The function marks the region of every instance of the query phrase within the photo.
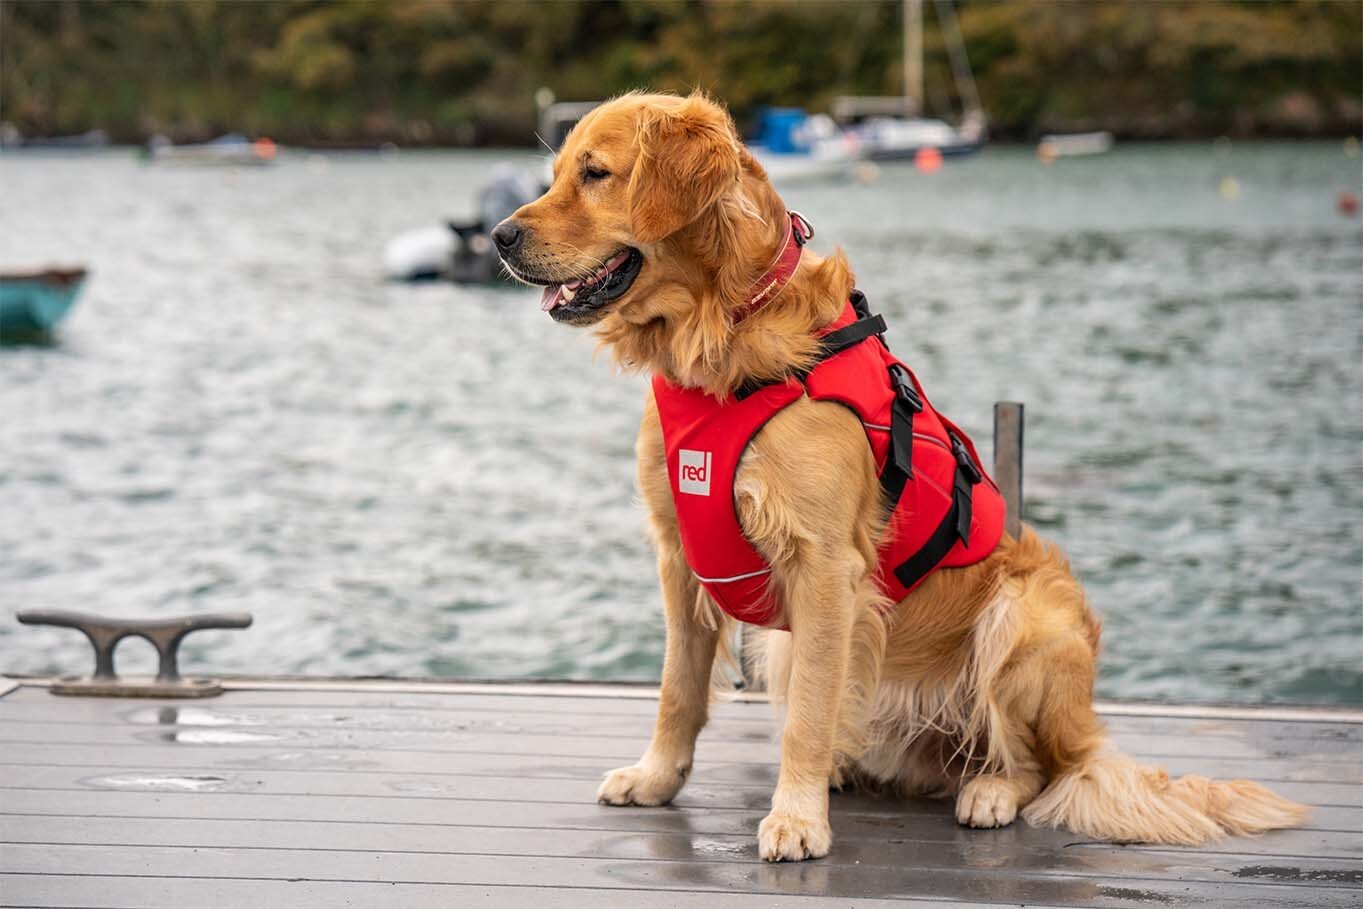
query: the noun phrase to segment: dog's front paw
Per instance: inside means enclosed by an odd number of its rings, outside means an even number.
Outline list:
[[[597,799],[601,804],[617,806],[633,805],[644,806],[654,806],[666,804],[674,798],[683,786],[687,775],[685,771],[661,771],[649,769],[640,764],[613,770],[606,775],[597,793]]]
[[[1015,787],[1002,777],[987,775],[974,778],[967,782],[958,795],[956,803],[956,816],[960,824],[977,828],[993,828],[1006,826],[1015,820],[1018,809],[1018,797]]]
[[[832,841],[831,828],[826,818],[806,818],[774,811],[763,820],[759,828],[758,840],[760,857],[766,861],[801,861],[807,859],[824,857],[830,850]]]

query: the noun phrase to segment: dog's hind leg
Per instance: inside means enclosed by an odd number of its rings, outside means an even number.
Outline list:
[[[969,645],[970,655],[965,667],[964,692],[968,706],[960,712],[961,757],[966,775],[956,797],[956,817],[960,824],[978,828],[1002,827],[1012,823],[1020,810],[1036,797],[1047,781],[1036,750],[1035,720],[1043,680],[1048,669],[1047,660],[1026,646],[1026,607],[1022,585],[1005,579],[975,621]]]
[[[1016,735],[1006,732],[1009,741],[1003,746],[1012,753],[1006,769],[996,769],[969,777],[956,795],[956,816],[959,824],[977,828],[989,828],[1007,826],[1015,820],[1019,811],[1039,794],[1045,783],[1044,774],[1033,752],[1029,734]]]

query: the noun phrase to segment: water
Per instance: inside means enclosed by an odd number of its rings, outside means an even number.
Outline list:
[[[15,626],[17,607],[76,608],[128,616],[246,608],[258,619],[249,632],[203,634],[186,645],[187,667],[225,672],[656,679],[663,645],[659,598],[632,484],[632,446],[644,381],[614,374],[587,335],[551,323],[527,290],[381,284],[377,253],[394,232],[468,211],[472,189],[499,155],[456,153],[286,158],[277,168],[245,172],[144,167],[122,151],[94,157],[6,156],[0,159],[0,266],[88,261],[94,275],[55,347],[0,349],[0,669],[28,673],[85,669],[89,655],[78,634]],[[1106,157],[1041,167],[1025,149],[995,149],[930,176],[888,168],[874,185],[804,188],[786,195],[819,229],[815,248],[845,247],[896,351],[915,367],[937,404],[988,446],[992,400],[1027,402],[1027,505],[1031,519],[1068,550],[1106,624],[1100,693],[1106,697],[1363,703],[1363,228],[1333,211],[1336,191],[1360,188],[1360,163],[1329,144],[1124,147]],[[130,641],[120,653],[128,669],[150,670],[150,647]],[[1218,192],[1226,175],[1242,190],[1233,200]]]

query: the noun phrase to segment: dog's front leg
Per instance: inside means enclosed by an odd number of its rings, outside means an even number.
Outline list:
[[[798,558],[785,579],[784,588],[793,649],[791,675],[787,692],[787,715],[782,741],[781,765],[771,811],[759,826],[759,853],[766,861],[795,861],[827,855],[833,841],[828,817],[829,792],[840,703],[849,681],[850,650],[856,600],[852,567],[861,563],[856,551]]]
[[[696,739],[707,720],[711,672],[716,652],[719,631],[698,622],[694,613],[699,587],[683,556],[679,538],[661,543],[658,562],[666,616],[666,645],[658,714],[651,742],[637,764],[609,772],[598,791],[598,801],[611,805],[660,805],[668,802],[680,791],[691,770]]]

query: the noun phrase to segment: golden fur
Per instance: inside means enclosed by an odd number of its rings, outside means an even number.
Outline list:
[[[803,398],[780,413],[755,436],[736,475],[736,499],[744,532],[767,559],[790,632],[763,632],[752,646],[772,696],[784,709],[781,767],[770,813],[759,828],[759,854],[770,861],[824,856],[829,850],[828,788],[852,781],[900,791],[955,796],[959,822],[979,828],[1009,824],[1019,812],[1032,824],[1062,826],[1091,837],[1184,845],[1300,824],[1307,810],[1251,782],[1169,777],[1113,752],[1091,704],[1100,626],[1061,552],[1026,528],[975,567],[938,571],[899,604],[886,604],[873,578],[885,518],[875,469],[862,428],[848,409]],[[552,188],[513,216],[527,237],[507,266],[540,284],[588,274],[625,246],[645,257],[637,281],[622,297],[586,319],[620,364],[725,397],[748,380],[780,378],[811,362],[814,331],[838,315],[854,283],[845,257],[805,255],[794,278],[768,306],[736,325],[732,315],[785,241],[786,209],[759,164],[742,146],[726,113],[705,97],[629,94],[599,107],[576,126],[556,159]],[[696,737],[706,721],[711,677],[729,622],[698,585],[682,552],[656,408],[648,401],[637,443],[638,482],[651,522],[665,604],[667,640],[658,717],[651,743],[637,764],[608,773],[598,793],[603,804],[658,805],[674,798],[690,772]]]

